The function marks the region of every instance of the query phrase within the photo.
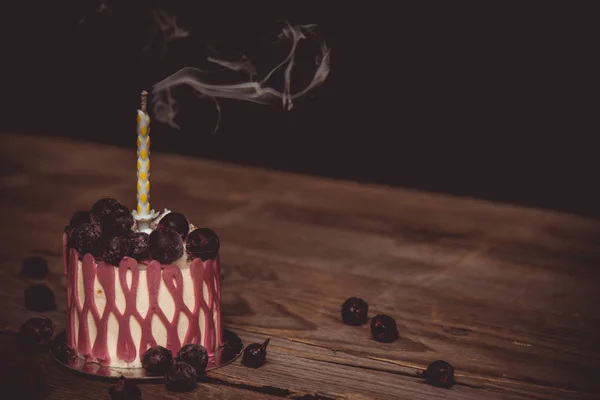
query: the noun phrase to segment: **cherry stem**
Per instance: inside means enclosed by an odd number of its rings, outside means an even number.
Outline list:
[[[266,348],[270,341],[270,338],[269,338],[260,346],[264,349]]]

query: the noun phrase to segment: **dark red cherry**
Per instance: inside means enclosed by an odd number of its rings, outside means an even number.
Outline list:
[[[26,321],[20,328],[18,336],[18,342],[22,350],[29,353],[37,352],[45,349],[50,344],[54,331],[53,325],[51,319],[35,317]]]
[[[206,369],[209,359],[208,353],[205,347],[201,345],[195,344],[185,344],[179,351],[175,360],[179,362],[184,362],[189,364],[193,366],[196,370],[198,376],[203,375]]]
[[[146,260],[150,259],[149,240],[149,235],[144,232],[132,232],[128,237],[129,242],[127,255],[132,258],[136,259],[138,261]]]
[[[249,367],[256,368],[261,366],[265,363],[267,354],[266,349],[269,343],[270,339],[267,339],[263,344],[255,343],[248,345],[245,349],[243,353],[242,360],[242,365]]]
[[[190,259],[200,258],[203,262],[209,259],[214,259],[218,254],[220,247],[220,242],[219,238],[215,232],[208,228],[198,228],[188,234],[186,242],[186,250]]]
[[[26,310],[43,312],[56,310],[56,305],[55,296],[52,290],[46,284],[34,284],[26,288],[24,294],[25,304]]]
[[[85,223],[73,229],[69,238],[69,243],[70,247],[75,248],[79,253],[81,257],[88,253],[93,255],[95,257],[101,257],[103,250],[102,229],[100,225],[96,223]]]
[[[395,321],[391,316],[385,315],[377,315],[371,319],[371,331],[374,339],[379,342],[388,343],[393,341],[398,338],[398,334],[397,325]]]
[[[104,239],[104,249],[102,257],[105,262],[115,266],[119,265],[120,261],[126,256],[129,249],[129,242],[127,237],[123,235],[111,235]]]
[[[149,373],[153,375],[164,375],[169,369],[173,363],[173,359],[171,351],[161,346],[156,346],[149,349],[143,354],[142,359],[142,365],[145,370]]]
[[[355,326],[365,324],[368,319],[368,304],[363,300],[356,297],[352,297],[347,299],[342,306],[342,319],[344,324],[351,325]]]
[[[164,226],[172,229],[178,232],[181,236],[184,241],[189,233],[189,222],[186,217],[182,214],[177,212],[170,212],[160,219],[159,226]]]
[[[197,373],[194,367],[184,362],[175,362],[166,374],[164,379],[165,379],[166,386],[169,391],[178,392],[187,392],[193,390],[196,386]]]
[[[455,382],[454,379],[454,369],[452,365],[445,361],[441,360],[437,360],[429,364],[426,371],[424,371],[423,375],[426,383],[436,387],[449,388],[453,386]]]
[[[47,262],[44,258],[37,256],[33,256],[27,258],[23,260],[21,267],[20,276],[23,277],[37,279],[42,279],[47,276],[49,271]]]
[[[151,257],[162,264],[170,264],[183,256],[184,248],[184,243],[179,233],[172,229],[163,226],[159,226],[149,234],[149,249]]]

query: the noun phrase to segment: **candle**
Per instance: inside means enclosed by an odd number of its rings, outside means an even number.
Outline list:
[[[141,97],[141,109],[137,113],[137,207],[133,214],[137,223],[138,231],[150,232],[150,221],[156,217],[154,210],[151,210],[150,203],[150,162],[149,158],[150,154],[150,118],[147,112],[147,92],[143,91]]]
[[[141,110],[137,110],[137,131],[138,135],[137,140],[137,212],[138,216],[146,216],[150,215],[150,184],[149,180],[150,164],[149,158],[150,152],[150,142],[149,129],[150,119],[147,113],[147,91],[142,91]]]

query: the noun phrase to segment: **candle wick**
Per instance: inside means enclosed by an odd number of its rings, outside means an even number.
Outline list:
[[[147,98],[148,92],[144,90],[144,91],[141,92],[141,108],[142,112],[147,113]]]

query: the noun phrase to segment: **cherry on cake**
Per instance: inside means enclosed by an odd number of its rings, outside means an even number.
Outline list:
[[[67,279],[67,344],[73,353],[89,362],[96,362],[103,366],[122,368],[142,368],[142,355],[150,348],[160,345],[176,355],[182,347],[189,344],[202,345],[213,359],[223,344],[221,322],[219,240],[217,235],[208,228],[195,228],[184,215],[166,210],[150,223],[150,233],[139,231],[130,211],[115,199],[101,199],[87,212],[77,211],[66,228],[63,237],[64,269]]]

